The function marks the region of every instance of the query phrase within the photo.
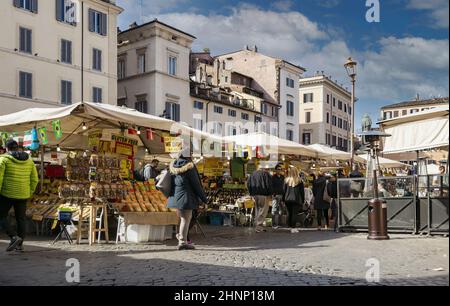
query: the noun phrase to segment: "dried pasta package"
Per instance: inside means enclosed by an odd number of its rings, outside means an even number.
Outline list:
[[[98,155],[94,154],[92,154],[89,161],[89,166],[92,167],[97,167],[99,166]]]
[[[97,196],[97,190],[98,184],[96,182],[92,182],[90,185],[89,193],[89,197],[92,198],[96,198]]]

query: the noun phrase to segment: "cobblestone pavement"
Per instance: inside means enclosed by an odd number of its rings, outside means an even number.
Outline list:
[[[257,234],[246,228],[207,227],[207,239],[198,235],[192,236],[198,249],[194,251],[178,251],[174,240],[161,243],[152,243],[141,245],[132,244],[84,245],[69,245],[61,241],[54,246],[41,238],[30,238],[26,243],[26,252],[22,254],[0,252],[0,285],[68,285],[65,279],[67,258],[76,258],[80,261],[81,281],[79,285],[195,285],[238,286],[255,285],[259,286],[326,285],[375,285],[365,280],[367,270],[366,261],[371,258],[376,258],[380,263],[381,279],[379,285],[428,285],[449,286],[449,238],[403,235],[391,235],[390,241],[368,241],[365,234],[349,234],[328,232],[302,231],[295,233],[280,229]],[[0,249],[6,249],[7,240],[0,240]]]

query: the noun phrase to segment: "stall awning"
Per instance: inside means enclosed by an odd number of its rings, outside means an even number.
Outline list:
[[[404,168],[409,166],[409,165],[402,163],[398,161],[393,160],[381,157],[379,157],[379,163],[382,168]],[[367,163],[367,155],[359,155],[358,157],[365,160]]]
[[[383,153],[398,153],[412,151],[418,151],[436,148],[444,147],[449,145],[449,111],[448,107],[420,113],[395,120],[380,122],[381,126],[384,131],[392,136],[385,139]]]
[[[334,149],[324,145],[318,144],[312,144],[314,145],[309,145],[308,148],[310,148],[316,151],[317,153],[317,158],[328,160],[338,160],[347,161],[351,160],[351,153],[346,152]],[[365,160],[360,158],[357,156],[355,156],[355,160],[364,164]]]
[[[317,152],[310,148],[306,146],[271,135],[262,132],[260,133],[256,133],[244,134],[235,136],[231,136],[225,137],[225,141],[231,141],[240,146],[260,147],[264,147],[266,153],[274,154],[297,155],[305,156],[310,157],[315,157]]]

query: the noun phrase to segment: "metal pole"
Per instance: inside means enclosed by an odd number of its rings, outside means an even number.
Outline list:
[[[44,164],[45,146],[41,146],[41,153],[40,170],[40,192],[44,191],[43,190],[44,182]]]
[[[352,126],[352,130],[350,144],[351,142],[351,160],[350,164],[352,171],[353,169],[355,152],[354,146],[355,147],[354,143],[355,129],[355,83],[356,81],[355,76],[352,76],[352,91],[351,95],[352,115],[352,123],[351,121]]]

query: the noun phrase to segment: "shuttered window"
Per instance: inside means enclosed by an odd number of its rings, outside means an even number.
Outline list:
[[[107,15],[105,14],[92,9],[89,9],[89,31],[92,32],[105,36],[107,35]]]
[[[98,103],[102,103],[102,88],[94,87],[93,88],[93,102]]]
[[[28,53],[31,54],[32,52],[32,30],[26,28],[20,27],[19,30],[20,34],[19,32],[20,45],[19,48],[20,52]]]
[[[64,80],[62,80],[61,83],[61,103],[67,105],[73,104],[72,103],[72,82]]]
[[[93,66],[92,68],[93,70],[102,71],[102,51],[94,48],[93,51]]]
[[[19,75],[19,96],[25,98],[32,98],[32,74],[30,73],[24,72],[20,72]]]
[[[62,39],[61,42],[61,62],[65,63],[72,64],[72,42],[67,40]]]
[[[56,2],[56,18],[58,21],[67,23],[71,25],[76,26],[76,5],[74,1],[70,0],[55,0]]]
[[[148,105],[146,100],[144,101],[139,101],[135,103],[135,109],[140,112],[144,113],[148,113]]]
[[[38,13],[38,0],[13,0],[13,4],[15,7],[23,9],[34,13]]]
[[[170,119],[174,121],[179,122],[180,120],[180,105],[176,103],[168,102],[166,102],[166,113],[169,118]]]

